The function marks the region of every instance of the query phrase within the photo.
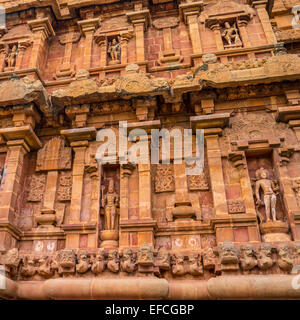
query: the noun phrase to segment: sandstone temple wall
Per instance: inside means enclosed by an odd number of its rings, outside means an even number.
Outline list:
[[[151,0],[122,1],[106,0],[22,0],[12,1],[0,0],[6,11],[6,26],[0,27],[0,264],[5,265],[8,287],[0,292],[0,297],[46,299],[74,298],[75,288],[84,288],[81,298],[159,298],[163,299],[276,298],[299,298],[298,293],[289,288],[294,268],[300,261],[300,30],[298,3],[294,0]],[[204,172],[200,175],[186,175],[186,162],[176,164],[176,139],[171,141],[171,162],[167,164],[134,164],[122,161],[102,165],[97,162],[97,151],[102,144],[96,137],[99,129],[113,129],[119,142],[119,121],[128,121],[128,130],[143,129],[148,133],[153,129],[192,130],[194,143],[197,130],[202,128],[204,135]],[[151,149],[151,138],[140,136],[147,148]],[[282,279],[271,288],[267,283],[273,279]],[[130,280],[138,289],[125,290]],[[138,142],[130,141],[127,148],[137,147]],[[105,295],[107,288],[114,288],[109,297]],[[60,292],[60,285],[66,285],[64,293]]]

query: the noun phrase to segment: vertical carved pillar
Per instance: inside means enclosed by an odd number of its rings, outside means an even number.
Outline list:
[[[188,25],[190,38],[192,43],[193,53],[196,54],[201,54],[202,52],[202,48],[199,29],[198,21],[198,17],[203,4],[200,2],[195,2],[193,3],[186,3],[179,5],[179,9],[181,17],[181,19],[186,23],[184,24]]]
[[[150,165],[150,161],[149,164],[138,164],[139,180],[139,218],[142,219],[151,219],[152,217],[151,196],[151,182]]]
[[[28,24],[34,34],[33,46],[30,59],[29,68],[40,68],[41,58],[44,57],[46,48],[45,49],[46,44],[46,40],[52,36],[55,36],[55,33],[50,22],[49,18],[42,18],[36,20],[28,21]]]
[[[33,131],[30,126],[24,126],[22,127],[17,127],[0,129],[0,134],[7,140],[8,152],[6,158],[5,166],[6,170],[4,178],[1,185],[0,200],[0,226],[3,225],[10,226],[14,223],[15,209],[18,195],[20,191],[20,180],[23,169],[24,159],[25,155],[33,149],[37,149],[41,147],[41,143]],[[2,237],[5,236],[6,231],[0,232]],[[10,232],[8,232],[7,236],[14,234]],[[0,248],[1,249],[9,249],[4,247]],[[24,136],[20,139],[20,135]],[[4,241],[0,243],[4,245]]]
[[[121,39],[121,64],[127,64],[128,62],[127,55],[128,57],[128,47],[127,49],[129,39],[132,38],[133,34],[133,33],[128,31],[124,31],[120,33]]]
[[[91,63],[91,59],[93,40],[94,32],[96,28],[99,24],[99,20],[97,19],[86,19],[88,20],[79,21],[78,23],[85,38],[83,50],[82,54],[83,58],[82,67],[84,69],[89,70]]]
[[[224,47],[221,34],[221,28],[219,24],[214,24],[216,25],[211,26],[211,30],[214,32],[215,38],[217,49],[219,51],[225,50],[224,49]]]
[[[21,69],[21,67],[24,55],[26,50],[31,44],[32,43],[28,40],[22,40],[24,41],[19,41],[18,46],[18,54],[16,59],[15,70],[17,70]]]
[[[47,175],[46,189],[45,192],[43,207],[48,209],[49,210],[54,210],[56,192],[58,177],[58,171],[49,171]]]
[[[251,45],[246,28],[248,21],[239,20],[238,22],[238,26],[241,38],[244,48],[251,47]]]
[[[247,215],[251,215],[256,217],[256,212],[250,178],[246,160],[245,157],[245,152],[241,151],[242,152],[237,152],[229,153],[229,160],[233,162],[234,167],[238,169],[240,179],[241,193],[242,198],[245,208],[245,212]],[[260,235],[258,226],[257,222],[256,225],[248,226],[248,231],[249,241],[260,241]]]
[[[257,11],[257,13],[262,25],[267,41],[269,44],[273,44],[277,43],[277,41],[274,33],[272,27],[266,7],[269,1],[265,0],[261,0],[263,1],[257,0],[252,0],[252,5]]]
[[[74,152],[72,179],[72,189],[69,222],[66,233],[66,248],[79,248],[80,234],[87,228],[80,218],[81,216],[82,202],[83,184],[85,169],[85,154],[90,140],[94,140],[96,136],[96,129],[92,127],[90,128],[83,128],[67,130],[62,130],[60,134],[67,138]],[[88,240],[87,240],[89,248],[97,248],[97,235],[96,224],[91,223],[89,227],[92,231],[87,234]],[[93,214],[93,218],[95,218],[95,214]]]
[[[0,72],[2,72],[5,65],[5,58],[7,54],[7,51],[4,45],[5,44],[0,44]]]
[[[180,164],[175,164],[173,165],[174,169],[175,189],[175,199],[176,203],[189,203],[189,199],[187,182],[186,171],[186,166],[184,161],[181,161],[184,163]]]
[[[125,219],[125,221],[129,219],[129,178],[135,166],[131,165],[133,164],[127,163],[129,164],[123,164],[121,165],[121,169],[120,176],[121,174],[120,187],[120,222]]]
[[[198,21],[198,14],[191,15],[187,16],[187,21],[189,28],[189,32],[192,44],[193,52],[194,53],[202,53],[202,48],[199,30]]]
[[[84,172],[85,160],[85,153],[88,145],[88,141],[76,141],[71,143],[71,147],[73,148],[74,154],[73,168],[72,179],[72,193],[71,197],[70,218],[69,222],[72,224],[80,223],[81,204],[82,198],[82,192]]]
[[[150,19],[150,14],[149,10],[142,10],[141,8],[137,7],[134,9],[138,10],[133,12],[127,13],[127,17],[129,21],[133,24],[136,40],[136,61],[139,62],[144,62],[145,60],[145,47],[144,36],[144,32],[148,27]]]
[[[280,157],[278,149],[274,149],[273,153],[274,161],[274,168],[276,172],[279,179],[280,185],[280,193],[279,197],[281,197],[283,201],[291,231],[293,238],[293,240],[298,241],[300,240],[300,230],[297,232],[294,219],[294,213],[298,211],[299,212],[297,201],[295,194],[292,188],[292,181],[286,166],[285,164],[281,164]],[[281,201],[278,198],[277,201]]]

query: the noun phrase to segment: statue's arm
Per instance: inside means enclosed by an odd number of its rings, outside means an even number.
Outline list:
[[[255,187],[255,193],[258,205],[261,201],[259,192],[260,188],[260,183],[258,182],[256,182]]]

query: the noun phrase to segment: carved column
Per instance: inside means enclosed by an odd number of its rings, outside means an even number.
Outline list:
[[[267,41],[269,44],[273,44],[277,43],[277,40],[272,28],[272,27],[268,13],[266,9],[268,2],[267,0],[251,0],[251,3],[253,7],[257,10],[257,13],[262,25]]]
[[[16,202],[20,191],[20,180],[23,169],[25,155],[32,150],[36,150],[42,146],[40,141],[33,131],[30,125],[26,126],[16,127],[0,129],[0,134],[7,142],[8,151],[5,164],[5,175],[1,184],[0,201],[0,220],[1,238],[14,235],[14,232],[7,233],[8,229],[15,230],[13,225],[15,217]],[[0,250],[7,249],[3,247]],[[1,244],[5,243],[3,240]],[[4,226],[8,228],[7,230]]]
[[[245,152],[241,151],[229,153],[228,157],[229,159],[237,169],[239,173],[241,190],[241,194],[243,203],[245,207],[245,214],[256,217],[256,212],[250,178],[246,160],[245,157]],[[248,226],[248,231],[249,241],[260,241],[260,235],[258,226],[258,222],[256,220],[256,225]]]
[[[17,70],[21,69],[23,59],[26,49],[31,45],[31,41],[27,40],[21,40],[23,41],[19,41],[18,46],[18,54],[16,59],[15,70]]]
[[[65,46],[64,55],[61,64],[57,69],[56,75],[55,78],[66,77],[71,77],[75,75],[75,66],[71,64],[71,60],[73,44],[74,43],[78,42],[80,38],[80,33],[76,32],[74,32],[73,28],[70,28],[68,33],[65,35],[59,37],[59,40],[60,44]]]
[[[136,11],[128,13],[127,12],[127,17],[129,21],[133,24],[136,40],[136,61],[139,62],[144,62],[145,60],[145,47],[144,36],[144,32],[148,27],[150,19],[150,13],[148,9],[143,10],[140,8],[136,7]]]
[[[91,59],[93,40],[94,32],[97,27],[98,27],[99,23],[99,19],[86,19],[88,20],[79,21],[78,23],[85,38],[82,55],[83,59],[82,66],[83,69],[89,70],[91,63]]]
[[[251,45],[246,28],[248,21],[244,20],[238,20],[238,22],[237,23],[241,38],[244,48],[251,47]]]
[[[132,37],[133,36],[132,32],[128,31],[124,31],[120,33],[121,41],[121,64],[127,64],[128,62],[127,55],[128,57],[128,50],[127,45],[128,47],[128,42]]]
[[[0,44],[0,72],[2,72],[5,65],[5,58],[7,54],[7,50],[4,45],[5,44]]]
[[[91,231],[87,234],[88,238],[88,247],[93,248],[97,247],[97,232],[95,223],[85,223],[81,222],[82,198],[83,186],[83,182],[85,170],[85,154],[90,140],[95,139],[96,133],[96,128],[78,128],[80,129],[62,130],[60,134],[67,138],[74,152],[74,156],[72,178],[72,188],[69,223],[65,226],[66,238],[66,248],[79,248],[80,234],[84,234],[84,229],[90,229]]]
[[[135,166],[129,163],[127,164],[123,164],[121,165],[121,169],[120,176],[121,174],[120,187],[120,222],[123,220],[128,220],[129,218],[129,178],[132,173],[133,169],[134,171]]]
[[[274,161],[274,168],[280,183],[280,192],[279,196],[283,201],[292,235],[294,241],[300,241],[300,227],[295,225],[295,219],[294,214],[299,212],[297,201],[295,194],[292,188],[293,187],[291,178],[286,165],[288,163],[281,163],[280,158],[279,149],[274,149],[273,153]],[[281,201],[278,198],[277,201]]]
[[[42,18],[36,20],[28,21],[28,24],[34,34],[33,46],[30,59],[29,68],[40,68],[41,59],[45,56],[46,44],[46,40],[52,36],[55,36],[55,33],[50,22],[49,18]]]
[[[189,34],[191,39],[193,51],[194,54],[201,54],[202,52],[202,48],[199,29],[198,21],[198,17],[203,4],[202,2],[196,2],[192,3],[188,3],[182,4],[179,7],[180,14],[182,19],[188,27],[189,29]]]

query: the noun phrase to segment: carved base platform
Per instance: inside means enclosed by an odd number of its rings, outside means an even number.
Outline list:
[[[111,61],[110,60],[108,64],[110,65],[113,65],[120,64],[120,61],[118,60],[112,60]]]
[[[284,222],[280,221],[270,221],[263,223],[260,225],[260,229],[262,234],[262,238],[264,242],[292,241],[291,240],[289,233],[288,235],[289,229],[288,224]]]
[[[100,232],[100,238],[102,241],[100,247],[103,248],[117,248],[118,246],[119,232],[115,230],[104,230]]]

